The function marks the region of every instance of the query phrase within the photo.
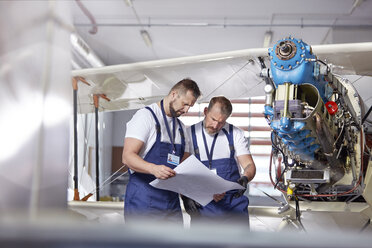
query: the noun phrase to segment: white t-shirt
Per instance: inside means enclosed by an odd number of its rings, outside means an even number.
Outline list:
[[[249,144],[247,139],[244,135],[244,131],[234,126],[233,127],[233,137],[235,153],[235,158],[238,165],[237,157],[246,154],[250,154],[249,148]],[[199,149],[200,157],[201,161],[207,161],[208,159],[202,135],[202,129],[203,127],[209,152],[211,152],[211,148],[214,137],[214,135],[209,135],[202,125],[202,122],[200,122],[195,125],[195,130],[197,142]],[[229,145],[227,137],[221,129],[218,134],[214,149],[213,154],[212,160],[226,158],[230,158],[230,152]],[[190,126],[187,130],[188,135],[190,138],[190,142],[189,146],[192,152],[190,153],[194,154],[194,148],[193,144],[191,130]],[[229,133],[229,123],[226,123],[223,128]]]
[[[140,157],[144,158],[145,156],[152,147],[156,140],[156,122],[151,112],[148,109],[144,108],[139,110],[134,114],[132,118],[127,124],[127,126],[125,138],[134,138],[143,141],[144,145],[141,150],[139,154]],[[149,106],[154,112],[157,117],[160,124],[161,130],[161,142],[171,143],[164,121],[161,110],[157,103],[154,103]],[[185,135],[185,152],[190,152],[189,147],[189,137],[187,134],[186,129],[183,123],[181,122],[182,127]],[[181,144],[181,138],[179,130],[179,125],[177,120],[175,119],[176,123],[175,144]],[[173,124],[172,117],[165,116],[167,120],[170,130],[172,136],[173,134]]]

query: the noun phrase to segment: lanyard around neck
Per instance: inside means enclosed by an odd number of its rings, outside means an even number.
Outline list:
[[[204,131],[204,125],[202,121],[202,135],[204,143],[205,149],[208,159],[209,165],[209,169],[211,169],[212,160],[213,156],[214,147],[218,136],[218,131],[214,136],[214,137],[211,148],[210,153],[208,147],[206,140],[206,137]]]
[[[175,153],[175,144],[174,146],[175,138],[175,122],[175,117],[172,117],[173,127],[173,137],[171,134],[170,127],[169,127],[165,112],[164,107],[163,100],[161,100],[160,104],[164,122],[167,130],[168,136],[169,136],[173,151],[171,152]]]

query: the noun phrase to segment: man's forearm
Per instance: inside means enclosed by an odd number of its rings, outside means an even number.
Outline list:
[[[248,182],[250,182],[254,177],[256,173],[256,169],[254,163],[248,163],[246,167],[244,169],[243,175],[247,177],[248,178]]]
[[[130,169],[137,172],[149,174],[153,174],[152,169],[155,165],[144,160],[137,154],[133,152],[131,153],[127,153],[123,155],[123,163],[127,165]]]

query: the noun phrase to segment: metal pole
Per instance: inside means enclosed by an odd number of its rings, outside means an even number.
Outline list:
[[[100,198],[99,195],[99,190],[100,186],[99,181],[99,135],[98,137],[99,133],[98,126],[99,125],[98,120],[98,99],[99,99],[97,95],[94,96],[94,99],[96,103],[97,101],[97,106],[95,103],[95,132],[96,150],[96,199],[98,202]]]
[[[96,200],[99,201],[99,187],[100,189],[99,180],[99,139],[98,134],[99,136],[98,125],[98,108],[95,108],[95,128],[96,148]]]
[[[95,110],[95,127],[96,147],[96,199],[98,202],[100,198],[99,195],[100,186],[99,179],[99,139],[98,120],[99,100],[100,97],[108,101],[110,101],[110,99],[105,96],[107,95],[103,94],[94,94],[93,98],[94,102]]]
[[[79,200],[78,183],[78,150],[77,123],[77,91],[75,88],[73,91],[73,102],[74,122],[74,174],[73,178],[74,182],[74,200]]]
[[[74,129],[74,174],[73,178],[74,182],[74,200],[79,201],[80,197],[78,187],[78,143],[77,122],[77,102],[78,86],[78,82],[80,81],[88,85],[91,85],[83,78],[78,76],[72,78],[73,96],[73,117],[74,125],[73,123]]]

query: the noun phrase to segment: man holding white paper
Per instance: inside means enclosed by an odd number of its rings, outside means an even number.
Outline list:
[[[188,144],[188,137],[184,134],[185,126],[177,117],[188,112],[189,108],[193,106],[200,94],[198,86],[193,80],[186,78],[174,85],[167,96],[158,103],[154,103],[136,112],[131,121],[127,123],[127,127],[124,144],[123,155],[123,163],[129,167],[130,171],[129,181],[126,190],[124,209],[125,222],[136,221],[141,218],[156,220],[170,221],[174,223],[182,223],[182,213],[178,193],[156,188],[148,184],[156,178],[164,180],[173,177],[177,174],[174,170],[178,164],[182,161],[183,156],[187,157],[189,149]]]
[[[248,208],[249,199],[244,194],[248,182],[254,178],[256,172],[256,168],[248,147],[249,145],[244,135],[244,131],[226,122],[227,118],[232,114],[232,106],[230,101],[222,95],[211,99],[208,107],[204,109],[205,116],[204,120],[188,128],[187,131],[191,137],[190,146],[195,156],[209,169],[213,171],[226,180],[240,183],[245,189],[243,190],[231,190],[227,192],[222,192],[213,196],[214,200],[204,207],[201,206],[194,201],[186,197],[182,197],[186,211],[191,215],[192,222],[199,220],[216,220],[226,222],[238,220],[249,225]]]

